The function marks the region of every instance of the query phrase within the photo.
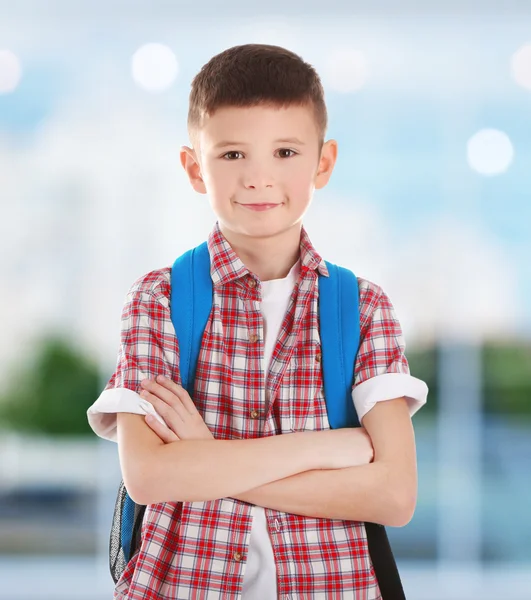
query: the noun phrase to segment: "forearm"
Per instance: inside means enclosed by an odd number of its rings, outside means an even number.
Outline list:
[[[181,440],[153,448],[149,458],[149,465],[144,467],[144,472],[148,473],[143,486],[142,503],[149,504],[172,501],[206,501],[236,495],[280,479],[286,478],[308,470],[321,468],[322,460],[312,432],[297,432],[293,433],[247,440]]]
[[[403,486],[387,464],[379,462],[338,470],[310,470],[267,484],[232,497],[252,504],[294,514],[317,518],[338,519],[379,523],[383,525],[399,527],[405,525],[412,517],[414,506],[404,500]]]

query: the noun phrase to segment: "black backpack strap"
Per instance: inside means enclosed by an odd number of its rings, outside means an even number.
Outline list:
[[[406,600],[405,594],[402,586],[398,570],[386,532],[385,527],[379,524],[366,522],[365,525],[369,551],[383,600]]]
[[[135,504],[134,517],[134,522],[132,534],[131,551],[131,556],[140,548],[141,540],[141,528],[146,507],[145,505]]]

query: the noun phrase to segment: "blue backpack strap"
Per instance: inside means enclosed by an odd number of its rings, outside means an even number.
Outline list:
[[[171,276],[170,305],[171,317],[179,340],[180,356],[180,370],[182,385],[192,397],[197,362],[203,333],[211,310],[213,288],[210,273],[210,262],[207,241],[197,247],[186,252],[175,261],[172,267]],[[121,545],[127,563],[130,559],[132,554],[132,540],[138,507],[124,489],[125,495],[123,502],[121,524]]]
[[[210,258],[206,241],[200,245],[186,252],[175,261],[172,268],[171,277],[170,309],[171,317],[179,343],[180,361],[179,365],[182,385],[188,392],[193,397],[196,368],[203,334],[212,308],[213,284],[210,273]]]
[[[358,283],[357,278],[350,270],[325,261],[330,277],[319,275],[319,316],[324,392],[330,428],[359,427],[360,425],[352,399],[351,392],[354,381],[354,369],[360,339]]]
[[[319,312],[324,390],[328,416],[331,428],[355,427],[360,425],[351,397],[355,363],[360,339],[358,282],[354,274],[347,269],[333,265],[325,261],[330,275],[329,277],[319,276]],[[365,527],[369,552],[383,600],[406,600],[400,577],[385,528],[378,524],[366,522]]]

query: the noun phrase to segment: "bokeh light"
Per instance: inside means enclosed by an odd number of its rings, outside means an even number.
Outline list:
[[[176,56],[170,48],[162,44],[156,43],[150,43],[142,46],[135,52],[132,58],[132,75],[134,80],[138,86],[150,92],[161,92],[167,90],[175,81],[179,68]]]
[[[20,62],[17,56],[9,50],[3,49],[5,50],[0,50],[0,94],[4,94],[12,92],[17,88],[22,76],[22,70]]]
[[[507,170],[512,162],[514,155],[514,151],[513,146],[508,136],[504,132],[494,129],[482,129],[470,138],[467,145],[467,156],[470,167],[474,170],[483,175],[491,176],[503,173]]]
[[[523,46],[513,54],[511,61],[511,69],[513,77],[518,84],[527,89],[531,90],[531,42]]]

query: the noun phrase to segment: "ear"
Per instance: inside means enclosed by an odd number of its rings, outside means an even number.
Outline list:
[[[187,146],[182,146],[180,152],[180,160],[183,167],[187,174],[193,189],[197,192],[203,194],[207,193],[206,187],[201,175],[200,166],[195,151]]]
[[[334,140],[329,140],[323,144],[318,169],[315,179],[315,189],[322,189],[328,182],[331,176],[337,157],[337,142]]]

